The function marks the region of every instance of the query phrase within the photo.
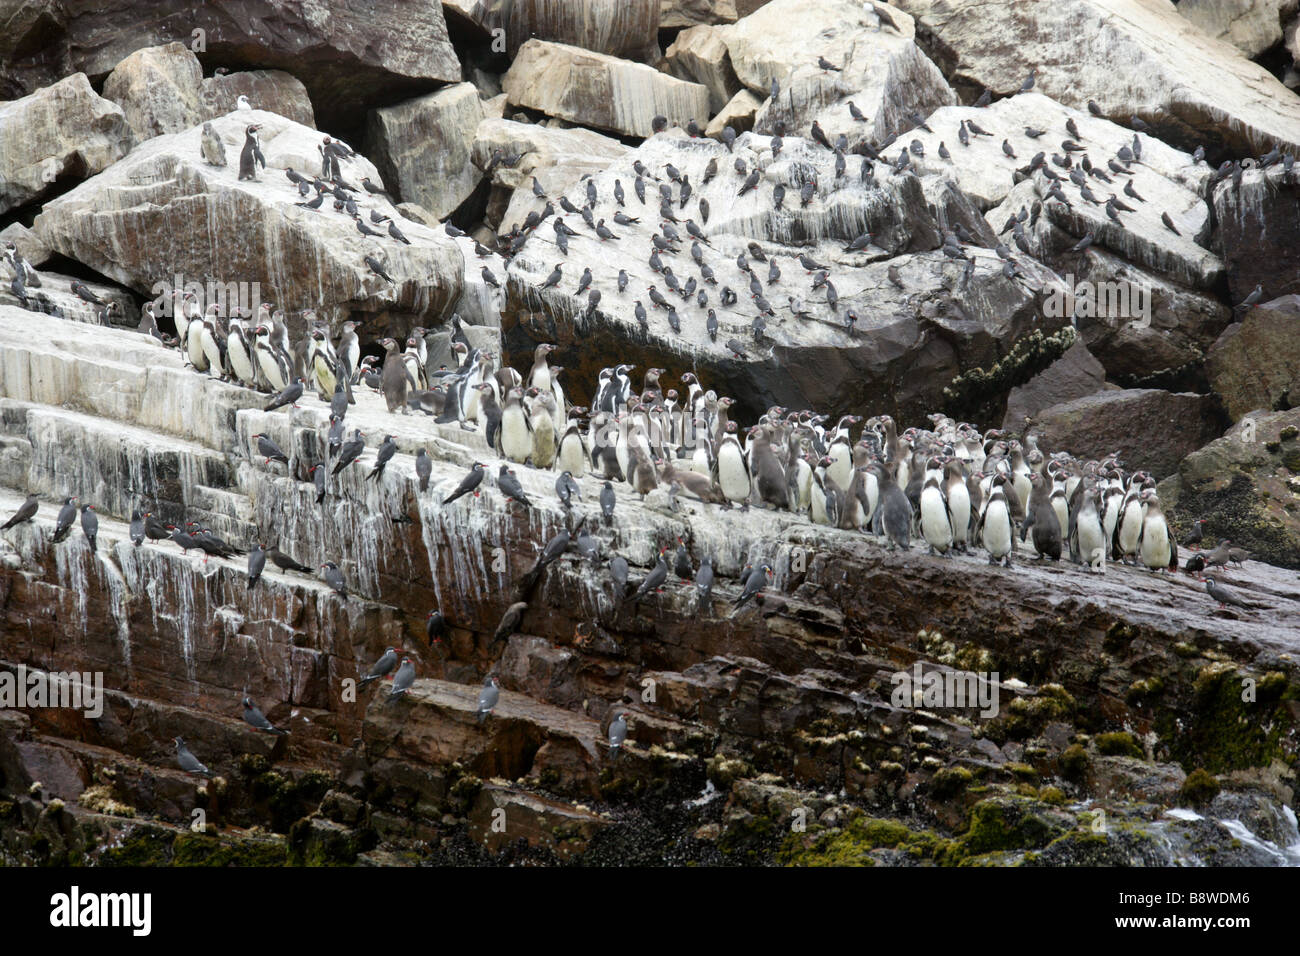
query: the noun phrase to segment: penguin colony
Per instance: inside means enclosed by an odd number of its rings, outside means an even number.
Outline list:
[[[345,322],[338,342],[312,309],[301,310],[307,333],[292,345],[284,310],[262,302],[254,315],[222,316],[216,303],[201,312],[194,294],[176,290],[170,303],[176,338],[160,332],[154,305],[145,304],[139,330],[180,349],[195,370],[274,395],[265,411],[296,404],[310,387],[330,408],[328,458],[307,469],[322,503],[328,479],[361,459],[366,447],[361,431],[343,427],[355,385],[383,393],[389,413],[416,411],[478,431],[505,462],[557,471],[556,494],[568,513],[583,498],[579,478],[594,477],[605,524],[615,510],[614,482],[627,484],[642,497],[663,488],[674,511],[680,495],[721,508],[759,506],[803,515],[815,523],[873,536],[890,550],[911,548],[916,540],[936,556],[982,549],[991,563],[1011,567],[1017,551],[1104,574],[1107,559],[1158,571],[1177,569],[1178,548],[1148,472],[1127,469],[1116,454],[1094,461],[1040,448],[1032,427],[1020,437],[931,414],[928,427],[899,429],[890,415],[829,417],[775,406],[745,429],[728,416],[736,401],[709,390],[689,371],[670,389],[661,368],[647,369],[634,389],[631,364],[601,370],[590,409],[568,404],[549,342],[539,345],[526,378],[471,344],[452,316],[454,367],[428,374],[424,328],[416,328],[403,344],[384,338],[384,358],[362,357],[356,322]],[[667,164],[663,180],[637,160],[629,173],[634,195],[645,206],[649,181],[656,183],[659,226],[646,253],[672,299],[651,284],[645,295],[674,331],[680,331],[679,307],[707,310],[706,333],[716,341],[718,322],[710,294],[718,282],[709,261],[708,204],[697,197],[698,220],[678,217],[693,197],[689,177]],[[1066,182],[1115,220],[1132,209],[1113,193],[1102,203],[1090,186],[1124,179],[1123,194],[1141,203],[1130,178],[1143,148],[1138,134],[1101,168],[1092,164],[1071,119],[1059,153],[1038,152],[1018,174],[1052,180],[1046,200],[1068,204]],[[355,155],[348,145],[327,135],[320,146],[321,174],[309,178],[289,167],[283,172],[305,208],[348,215],[364,237],[410,244],[391,217],[374,210],[361,216],[361,190],[344,180],[341,165]],[[224,558],[247,554],[249,589],[259,582],[268,559],[283,571],[312,571],[272,545],[241,549],[197,524],[163,525],[142,505],[131,514],[130,535],[136,547],[147,537]],[[665,546],[643,581],[631,589],[626,558],[614,553],[607,561],[620,603],[630,593],[632,605],[669,584],[670,572],[695,584],[698,614],[712,614],[713,561],[706,555],[697,570],[681,540],[671,562]],[[877,163],[900,175],[924,149],[915,139],[892,163],[883,155],[897,134],[876,145],[829,139],[816,121],[809,138],[835,154],[835,178],[846,175],[848,154],[860,155],[859,177],[870,183]],[[754,307],[753,338],[762,341],[782,269],[753,242],[736,260]],[[628,197],[616,179],[610,216],[596,219],[601,200],[589,176],[581,209],[562,195],[559,209],[582,219],[596,242],[621,241],[614,227],[641,221],[624,213]],[[500,240],[507,262],[549,218],[559,252],[567,257],[571,238],[585,236],[548,202]],[[8,241],[0,251],[13,274],[9,288],[26,308],[63,317],[40,289],[40,275]],[[581,519],[545,544],[532,576],[570,550],[598,561],[601,547]],[[391,678],[387,700],[397,700],[415,681],[414,663],[391,646],[358,684]],[[93,551],[98,527],[93,505],[69,495],[62,503],[52,540],[64,541],[77,518]],[[1201,521],[1185,544],[1197,550],[1184,570],[1197,575],[1247,558],[1226,539],[1211,553],[1200,553]],[[773,576],[770,564],[744,570],[733,614],[761,596]],[[248,125],[237,178],[254,181],[265,167],[256,124]],[[839,300],[829,268],[802,254],[795,259],[836,312]],[[503,496],[532,507],[509,463],[501,463],[494,479]],[[609,757],[616,758],[628,734],[627,713],[615,708],[609,728]],[[478,461],[443,505],[479,491],[488,466]],[[944,236],[943,253],[976,268],[963,248],[973,242],[959,227]],[[1208,574],[1202,577],[1211,600],[1248,609],[1252,606]],[[485,721],[500,699],[498,679],[489,673],[479,696],[478,718]],[[225,166],[224,147],[208,123],[200,147],[206,163]],[[385,435],[367,478],[379,481],[396,451],[394,435]],[[288,457],[268,435],[252,435],[256,457],[288,465]],[[242,717],[258,730],[285,735],[245,696]],[[760,171],[735,160],[739,196],[760,188]],[[345,600],[347,585],[336,562],[319,567],[320,577]],[[174,742],[181,769],[210,776],[179,736]],[[78,281],[71,290],[108,320],[113,308]],[[587,265],[574,292],[588,294],[588,314],[602,305]],[[1024,208],[1003,227],[1028,255]],[[421,448],[414,463],[419,491],[428,492],[432,460]],[[699,276],[682,279],[671,266],[686,243]],[[39,499],[32,494],[0,530],[34,519]],[[1289,181],[1295,158],[1275,150],[1254,163],[1259,169],[1282,162]],[[436,608],[427,615],[427,638],[437,644],[447,623]],[[1020,275],[1012,252],[1000,242],[995,250],[1009,279]],[[1239,178],[1249,160],[1224,162],[1211,179]],[[955,134],[962,147],[987,131],[964,119]],[[516,627],[526,602],[508,609],[497,638]],[[737,293],[727,285],[715,292],[720,308],[737,306]],[[518,163],[520,156],[497,149],[487,168]],[[392,283],[380,257],[364,256],[371,272]],[[564,283],[563,263],[557,263],[542,289]],[[770,148],[778,156],[787,131],[777,122]],[[635,298],[632,312],[645,329],[651,313]],[[800,187],[803,206],[817,195],[813,177]],[[870,232],[853,239],[846,252],[870,246]],[[1254,307],[1263,293],[1257,287],[1237,309]],[[729,125],[720,136],[729,152],[737,134]],[[1094,238],[1089,233],[1072,250],[1086,254]],[[850,335],[858,317],[849,308],[843,318]],[[720,174],[714,159],[705,171],[705,184]],[[787,197],[778,184],[771,198],[778,209]],[[484,265],[484,283],[500,289],[496,276]],[[362,178],[365,194],[383,195],[381,188]],[[913,114],[912,127],[931,131],[923,116]],[[745,355],[743,342],[725,343],[735,355]],[[620,272],[617,291],[625,296],[628,277]],[[1005,139],[1002,152],[1015,160],[1015,146]],[[655,133],[668,128],[666,117],[655,117]],[[1031,144],[1046,132],[1025,127]],[[480,259],[495,254],[475,241]],[[466,235],[448,221],[448,236]],[[548,198],[534,177],[533,194]],[[851,118],[866,119],[850,101]],[[1033,89],[1035,70],[1020,91]],[[693,121],[686,133],[704,135]],[[1179,232],[1166,212],[1163,225]]]

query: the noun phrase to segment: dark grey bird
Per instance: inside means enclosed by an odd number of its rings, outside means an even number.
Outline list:
[[[473,493],[477,498],[479,494],[478,488],[483,479],[485,466],[483,463],[475,461],[472,465],[470,470],[457,487],[443,502],[444,507],[466,494]]]
[[[1167,212],[1162,212],[1161,217],[1161,221],[1166,227],[1176,235],[1182,235],[1175,226],[1171,218]]]
[[[409,658],[403,658],[393,678],[391,690],[386,702],[393,702],[407,693],[414,682],[415,676],[415,667]]]
[[[632,597],[633,607],[648,594],[662,587],[667,582],[669,569],[665,558],[666,548],[660,550],[656,563],[640,584]]]
[[[249,552],[248,559],[248,577],[247,588],[252,589],[258,582],[264,570],[266,562],[266,553],[259,541]]]
[[[390,646],[386,648],[385,652],[375,663],[364,677],[357,684],[358,689],[373,681],[385,677],[396,669],[399,663],[398,655],[396,649]]]
[[[492,675],[488,675],[484,682],[478,698],[476,716],[479,723],[484,722],[498,704],[500,695],[498,679]]]
[[[377,453],[377,458],[371,472],[366,476],[366,480],[373,480],[380,481],[387,463],[392,459],[396,452],[395,435],[385,435]]]
[[[368,255],[363,258],[371,272],[381,277],[390,282],[394,282],[393,278],[386,272],[380,262],[372,256]]]
[[[574,478],[571,472],[566,470],[556,479],[555,490],[558,498],[565,509],[571,508],[573,498],[581,498],[580,487]]]
[[[87,504],[81,507],[81,524],[84,534],[88,541],[90,549],[93,554],[97,549],[97,539],[98,521],[93,505]]]
[[[1236,606],[1248,609],[1254,609],[1261,606],[1254,605],[1244,600],[1233,591],[1222,585],[1212,576],[1205,577],[1207,593],[1222,607],[1230,604]]]
[[[181,769],[189,773],[194,773],[206,777],[212,777],[211,773],[206,766],[199,761],[188,749],[183,738],[178,736],[174,738],[178,763]]]
[[[346,600],[348,596],[344,579],[341,571],[335,562],[330,561],[321,564],[322,577],[326,584],[339,595]]]
[[[616,760],[627,737],[627,726],[625,713],[620,712],[611,723],[609,729],[609,744],[611,760]]]
[[[244,697],[242,702],[243,706],[243,718],[246,723],[258,730],[278,735],[288,735],[289,731],[275,727],[265,716],[259,708],[253,704],[250,697]]]
[[[562,278],[562,271],[561,264],[557,264],[540,288],[545,289],[550,288],[558,285]]]
[[[744,580],[741,594],[733,603],[733,607],[736,611],[743,607],[756,597],[766,586],[772,574],[772,568],[767,563],[753,568]]]
[[[264,457],[266,465],[273,460],[288,465],[288,457],[270,437],[262,433],[258,433],[251,437],[256,440],[258,454]]]
[[[29,494],[25,501],[0,529],[5,530],[30,520],[36,515],[39,507],[38,496],[34,494]]]
[[[269,412],[288,405],[296,406],[297,401],[302,397],[304,386],[301,378],[295,378],[292,384],[276,395],[272,399],[263,409],[264,412]]]
[[[1262,297],[1263,293],[1262,284],[1258,284],[1235,309],[1247,309],[1256,305]]]
[[[532,505],[516,475],[504,462],[500,467],[497,482],[498,488],[507,499],[518,502],[526,508],[531,509]]]

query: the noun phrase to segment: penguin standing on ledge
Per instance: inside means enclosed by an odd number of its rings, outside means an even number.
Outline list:
[[[215,130],[211,122],[205,122],[202,129],[201,142],[201,154],[203,159],[207,164],[218,167],[226,167],[226,159],[224,145],[220,136]]]
[[[259,162],[264,170],[266,168],[266,161],[260,149],[260,142],[257,134],[261,127],[256,124],[251,124],[246,129],[246,140],[241,152],[240,167],[238,178],[240,181],[247,180],[257,181],[256,168]]]

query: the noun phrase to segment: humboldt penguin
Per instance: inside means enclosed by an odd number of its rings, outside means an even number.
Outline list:
[[[779,510],[793,510],[784,469],[772,448],[768,432],[764,427],[755,425],[749,432],[748,445],[750,453],[749,464],[759,501],[770,505]]]
[[[1154,491],[1144,491],[1141,498],[1145,508],[1142,520],[1138,551],[1142,564],[1153,571],[1165,569],[1177,571],[1177,547]]]
[[[920,523],[922,535],[930,548],[930,553],[947,554],[956,539],[956,525],[951,516],[944,492],[942,460],[935,456],[930,458],[924,477],[920,500]],[[957,485],[965,492],[964,482],[958,481]]]
[[[256,172],[257,164],[261,164],[262,169],[266,167],[266,161],[260,149],[258,132],[261,127],[256,124],[251,124],[246,129],[246,136],[245,143],[241,151],[240,166],[238,177],[239,181],[257,179]]]
[[[226,158],[224,144],[220,136],[216,131],[211,122],[205,122],[202,129],[201,140],[201,155],[204,161],[209,165],[217,167],[226,167]]]
[[[532,426],[523,402],[523,388],[515,387],[509,390],[501,410],[501,422],[495,446],[497,453],[511,461],[518,463],[525,463],[533,452]]]
[[[1085,486],[1078,510],[1071,518],[1069,545],[1072,558],[1078,563],[1083,563],[1101,573],[1105,573],[1106,538],[1097,506],[1097,498],[1094,490]]]
[[[381,377],[382,388],[389,414],[400,408],[404,414],[409,414],[406,399],[409,379],[409,375],[403,355],[395,339],[388,337],[380,341],[386,352]]]
[[[1059,561],[1062,550],[1062,532],[1057,515],[1050,501],[1050,494],[1046,480],[1039,472],[1034,472],[1029,475],[1031,491],[1026,519],[1021,531],[1021,541],[1032,528],[1032,538],[1034,546],[1040,558],[1047,557],[1054,561]]]
[[[904,551],[909,549],[913,512],[912,506],[904,490],[899,485],[894,473],[897,469],[893,466],[871,465],[870,469],[875,473],[880,487],[880,499],[873,525],[877,536],[883,534],[889,540],[889,550],[901,547]]]
[[[1005,492],[1009,479],[1005,474],[999,473],[994,478],[990,492],[976,527],[976,535],[989,555],[989,564],[1004,563],[1007,568],[1011,567],[1011,554],[1013,546],[1013,534],[1012,519]]]
[[[529,403],[526,407],[527,416],[532,428],[531,464],[536,468],[550,469],[555,462],[557,450],[557,437],[554,422],[554,395],[549,389],[539,391],[536,387],[529,389]]]
[[[561,438],[558,453],[554,468],[580,476],[585,474],[588,451],[582,431],[578,408],[570,411],[570,418]]]
[[[953,458],[945,463],[945,476],[943,490],[953,534],[953,546],[966,553],[969,549],[969,532],[972,521],[972,504],[966,480],[963,476],[961,463]]]
[[[748,509],[751,490],[750,474],[745,457],[736,434],[735,422],[727,422],[726,431],[719,442],[716,455],[717,482],[728,502],[741,504],[744,510]]]

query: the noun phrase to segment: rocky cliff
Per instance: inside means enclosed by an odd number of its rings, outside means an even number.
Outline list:
[[[1300,759],[1300,357],[1296,355],[1300,124],[1291,3],[1239,22],[1210,2],[1080,0],[1044,5],[944,2],[382,3],[364,17],[341,4],[211,2],[192,24],[178,5],[0,3],[0,142],[0,241],[0,519],[37,495],[36,514],[0,532],[0,860],[7,864],[1290,865],[1300,862],[1294,795]],[[723,508],[661,485],[644,496],[617,480],[606,519],[595,474],[562,504],[554,470],[513,465],[527,502],[504,490],[482,427],[388,406],[374,381],[355,381],[344,424],[363,433],[364,454],[317,487],[313,465],[329,462],[330,403],[316,388],[269,412],[267,390],[202,371],[175,345],[167,284],[231,290],[231,315],[281,323],[295,342],[358,324],[360,354],[380,357],[384,337],[427,349],[424,374],[457,364],[456,341],[528,377],[537,345],[551,342],[571,402],[595,406],[599,371],[623,362],[730,396],[742,431],[772,408],[896,417],[901,428],[952,415],[996,438],[1034,435],[1045,449],[1147,471],[1180,542],[1200,518],[1207,552],[1226,539],[1245,549],[1216,571],[1240,603],[1223,605],[1196,574],[1181,570],[1039,561],[1028,544],[1003,568],[980,550],[943,556],[765,507]],[[102,678],[99,712],[5,697],[73,671]],[[234,547],[227,557],[131,527],[142,511],[164,526],[205,528]],[[391,675],[357,686],[388,647],[413,664],[415,680],[398,694]],[[299,190],[287,171],[321,182],[324,136],[348,139],[337,181]],[[64,499],[94,506],[98,529],[55,534]],[[248,571],[253,546],[279,549],[303,570]],[[239,175],[248,126],[258,125],[266,167]],[[1085,301],[1091,290],[1137,296],[1120,315]],[[475,493],[448,500],[475,461],[489,466]],[[661,586],[633,595],[664,552],[671,571]],[[670,292],[663,261],[694,283],[689,294]],[[176,737],[206,768],[200,775],[177,762]],[[693,574],[707,560],[717,578],[703,599]],[[751,569],[771,569],[757,596],[743,596]],[[247,722],[245,698],[286,735]],[[432,460],[427,489],[416,474],[419,451]],[[616,751],[610,728],[620,714],[629,729]],[[676,327],[649,290],[671,295]],[[396,453],[369,478],[387,438]],[[542,559],[562,531],[575,543]]]

